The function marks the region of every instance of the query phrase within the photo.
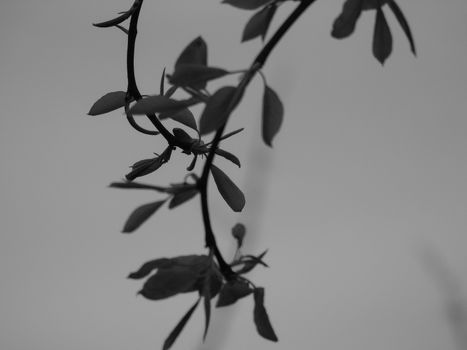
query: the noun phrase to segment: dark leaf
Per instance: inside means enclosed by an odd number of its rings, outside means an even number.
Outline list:
[[[225,284],[224,285],[220,292],[216,307],[221,307],[231,305],[238,301],[240,299],[252,293],[253,291],[247,283],[243,281],[236,280],[234,281],[230,281]]]
[[[244,130],[244,128],[239,128],[241,129],[238,129],[232,132],[226,134],[221,137],[220,140],[224,140]]]
[[[207,46],[205,42],[202,37],[198,37],[192,41],[182,52],[178,58],[175,64],[175,68],[182,64],[192,64],[207,65]]]
[[[225,173],[215,166],[211,164],[211,172],[214,178],[217,187],[221,195],[234,212],[241,212],[245,204],[245,198],[242,192],[232,181]]]
[[[205,322],[205,328],[203,336],[203,340],[204,339],[206,338],[209,326],[211,313],[211,297],[210,293],[211,289],[210,275],[211,277],[210,271],[207,271],[206,275],[203,282],[203,286],[202,293],[204,300]]]
[[[99,27],[108,27],[115,26],[121,23],[132,15],[136,7],[132,7],[129,11],[124,12],[119,16],[111,20],[110,20],[103,22],[93,24],[94,26]]]
[[[242,42],[250,40],[260,36],[264,39],[266,35],[270,24],[277,8],[277,5],[273,4],[265,7],[253,15],[247,23],[244,29],[242,37]]]
[[[161,155],[154,158],[141,160],[137,162],[132,165],[132,171],[125,176],[128,181],[131,181],[138,177],[144,176],[153,172],[160,168],[163,164],[169,161],[172,151],[172,147],[168,146]]]
[[[416,54],[416,49],[414,41],[408,22],[405,17],[403,13],[397,4],[394,0],[389,0],[388,4],[402,28],[409,41],[411,49],[411,50],[415,56]]]
[[[197,125],[194,117],[190,110],[187,108],[183,108],[183,109],[176,111],[164,112],[159,115],[159,119],[162,120],[168,118],[169,118],[178,122],[197,131]]]
[[[225,123],[230,111],[229,108],[231,101],[236,91],[236,87],[228,86],[227,87],[223,87],[216,91],[209,99],[200,118],[200,133],[203,135],[215,131]]]
[[[144,184],[132,182],[114,182],[109,185],[109,187],[123,189],[147,189],[154,190],[160,192],[166,192],[167,189],[163,187]]]
[[[258,264],[261,264],[267,267],[267,266],[262,260],[262,259],[265,255],[267,253],[267,249],[265,251],[253,259],[252,259],[250,255],[248,259],[242,260],[243,266],[240,270],[237,271],[238,274],[244,274],[249,272],[255,268]]]
[[[172,260],[170,259],[164,258],[160,258],[158,259],[152,260],[143,264],[138,270],[134,272],[129,274],[128,278],[133,279],[140,279],[148,276],[153,270],[161,268],[167,268],[173,265]]]
[[[140,115],[166,112],[177,111],[181,110],[187,107],[187,101],[178,101],[165,96],[158,95],[154,95],[146,98],[141,99],[134,104],[130,109],[131,114]]]
[[[377,8],[373,40],[373,54],[376,59],[383,65],[385,61],[388,58],[392,51],[392,36],[387,22],[384,14],[381,8]]]
[[[164,204],[165,200],[149,203],[139,207],[135,210],[133,212],[127,220],[125,224],[122,233],[130,233],[134,231],[151,216]]]
[[[161,268],[157,270],[156,274],[152,275],[145,283],[142,290],[139,293],[149,300],[158,300],[163,299],[182,293],[193,291],[193,287],[198,279],[199,275],[198,273],[189,267],[183,266],[173,266],[169,268]]]
[[[176,68],[174,73],[169,78],[171,84],[179,86],[189,86],[196,87],[200,85],[205,85],[208,81],[219,78],[228,74],[229,72],[222,68],[210,67],[200,64],[179,64]]]
[[[361,13],[362,9],[362,0],[346,0],[343,6],[342,12],[336,19],[333,24],[331,35],[335,38],[340,39],[347,37],[352,34],[355,28],[358,19]]]
[[[272,147],[272,141],[275,136],[278,132],[281,126],[283,119],[284,109],[282,103],[279,98],[276,92],[268,86],[266,84],[263,96],[262,124],[262,134],[263,140],[268,146]]]
[[[258,332],[262,337],[275,342],[279,341],[273,329],[271,324],[266,310],[264,306],[264,288],[255,288],[254,293],[254,303],[255,301],[254,310],[254,321]]]
[[[241,223],[237,223],[232,229],[232,236],[237,240],[237,244],[239,248],[242,246],[243,240],[245,236],[246,232],[246,230],[245,226]]]
[[[236,156],[231,153],[221,149],[217,148],[215,151],[216,154],[228,160],[229,160],[235,164],[239,167],[241,167],[240,161],[239,160]]]
[[[164,68],[161,76],[160,83],[160,95],[165,95],[165,73],[166,69]]]
[[[195,139],[194,139],[186,132],[182,129],[180,128],[174,128],[173,131],[174,136],[178,141],[187,143],[192,142],[197,140]]]
[[[172,259],[175,264],[179,266],[185,266],[190,267],[200,273],[205,269],[206,269],[210,261],[209,257],[206,255],[187,255],[185,256],[180,256]]]
[[[125,106],[126,96],[126,92],[122,91],[114,91],[116,92],[111,92],[105,95],[95,102],[88,113],[88,115],[93,116],[104,114],[118,109]]]
[[[198,194],[198,189],[192,189],[178,193],[174,195],[169,203],[169,209],[172,209],[180,205],[189,200]]]
[[[168,350],[173,344],[178,337],[188,321],[197,307],[199,303],[200,299],[198,299],[194,305],[189,309],[169,335],[165,341],[163,346],[163,350]]]
[[[222,3],[225,3],[240,9],[253,10],[258,8],[271,2],[271,0],[223,0]]]

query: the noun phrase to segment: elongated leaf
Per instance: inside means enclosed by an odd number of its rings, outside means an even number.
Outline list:
[[[123,189],[147,189],[154,190],[160,192],[165,192],[168,190],[164,187],[157,186],[131,182],[114,182],[109,185],[109,187]]]
[[[245,297],[252,293],[253,289],[247,283],[243,281],[229,281],[223,286],[220,292],[218,300],[215,307],[220,307],[232,305],[240,299]]]
[[[235,164],[239,167],[241,167],[240,161],[239,160],[236,156],[231,153],[221,149],[217,148],[215,151],[216,154],[228,160],[229,160]]]
[[[191,128],[196,131],[198,130],[196,122],[194,117],[191,111],[187,108],[183,108],[183,109],[176,111],[165,112],[160,114],[159,117],[160,120],[165,120],[163,119],[169,118],[178,122],[186,126]]]
[[[245,237],[246,233],[246,226],[241,223],[237,223],[232,229],[232,235],[237,241],[238,248],[240,248],[242,246],[244,237]]]
[[[169,268],[161,268],[157,270],[157,273],[148,278],[139,294],[143,295],[146,298],[152,300],[158,300],[163,299],[182,293],[193,291],[193,287],[199,277],[197,273],[188,267],[177,266],[173,266]]]
[[[253,15],[247,23],[244,29],[242,37],[242,42],[244,42],[255,38],[261,36],[262,40],[264,40],[273,17],[277,8],[276,4],[269,6],[265,7]]]
[[[192,64],[207,65],[207,45],[201,36],[199,36],[189,43],[186,48],[185,48],[177,59],[175,64],[175,68],[182,64]]]
[[[154,95],[140,100],[135,103],[130,109],[131,114],[140,115],[177,111],[181,110],[187,107],[187,102],[183,101],[177,101],[165,96],[158,95]]]
[[[179,86],[191,86],[195,87],[200,85],[198,84],[206,84],[208,81],[219,78],[228,74],[229,72],[225,69],[213,67],[208,67],[204,65],[200,64],[179,64],[176,68],[174,73],[169,78],[171,84]]]
[[[162,201],[158,201],[151,203],[149,203],[139,207],[135,210],[133,212],[127,220],[125,224],[122,233],[130,233],[134,231],[143,223],[150,217],[164,204],[165,200],[160,200]]]
[[[392,36],[387,22],[384,14],[381,8],[377,8],[376,13],[373,41],[373,54],[376,59],[383,65],[386,59],[388,58],[392,51]]]
[[[414,40],[411,31],[409,24],[404,15],[402,11],[394,0],[388,0],[388,4],[395,16],[402,28],[409,41],[412,53],[416,56],[416,49]]]
[[[227,86],[219,89],[210,97],[200,118],[200,133],[203,135],[215,131],[225,123],[229,115],[229,106],[234,95],[236,91],[236,88],[232,86]]]
[[[211,299],[210,292],[211,288],[210,277],[211,276],[210,271],[208,271],[204,279],[203,284],[203,288],[202,293],[204,300],[205,322],[205,328],[203,336],[203,340],[207,339],[206,338],[210,322],[211,312]]]
[[[266,310],[264,306],[264,288],[259,288],[255,288],[254,293],[254,303],[255,301],[254,310],[254,321],[258,332],[262,337],[275,342],[279,341],[274,331],[270,322],[269,317]]]
[[[193,313],[196,309],[199,303],[200,299],[200,297],[196,302],[187,312],[182,318],[166,339],[163,346],[163,350],[167,350],[170,349],[191,317]]]
[[[135,178],[150,174],[160,168],[164,163],[167,159],[162,155],[157,157],[148,159],[141,160],[137,162],[132,165],[132,171],[125,175],[126,179],[130,181],[134,180]]]
[[[214,178],[217,187],[221,195],[234,212],[241,212],[245,204],[245,198],[242,192],[222,170],[211,164],[211,172]]]
[[[172,209],[182,204],[191,199],[198,194],[198,189],[193,189],[181,192],[174,195],[169,203],[169,209]]]
[[[239,274],[244,274],[249,272],[255,268],[258,264],[261,264],[267,267],[269,267],[262,260],[262,259],[267,252],[267,250],[265,250],[265,251],[256,257],[252,258],[251,259],[252,256],[250,255],[243,259],[241,260],[244,264],[242,268],[236,272]]]
[[[173,131],[174,137],[178,140],[182,142],[186,142],[187,143],[196,141],[196,139],[194,139],[186,132],[183,129],[179,128],[174,128]]]
[[[95,102],[88,113],[88,115],[93,116],[104,114],[118,109],[125,106],[126,92],[122,91],[114,91],[116,92],[111,92],[105,95]]]
[[[331,35],[335,38],[340,39],[345,38],[352,34],[355,28],[358,19],[362,11],[362,0],[346,0],[343,6],[342,12],[336,19],[333,24]]]
[[[272,141],[275,136],[278,132],[281,126],[283,119],[284,109],[282,103],[279,98],[277,94],[273,89],[266,85],[263,96],[262,126],[262,136],[263,140],[268,146],[272,147]]]
[[[271,2],[271,0],[223,0],[222,3],[225,3],[240,9],[253,10],[258,8]]]
[[[94,26],[103,28],[104,27],[108,27],[115,26],[121,23],[132,15],[136,7],[132,7],[130,10],[123,13],[119,16],[113,19],[106,21],[98,23],[93,24]]]
[[[173,263],[171,259],[165,258],[161,258],[153,260],[152,260],[145,263],[136,271],[129,274],[127,278],[134,279],[140,279],[146,277],[155,270],[161,268],[167,268],[173,265]]]

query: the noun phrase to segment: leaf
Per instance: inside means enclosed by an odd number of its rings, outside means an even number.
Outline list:
[[[130,109],[130,113],[137,115],[153,114],[154,113],[173,112],[181,110],[187,107],[187,101],[178,101],[165,96],[158,95],[154,95],[149,97],[138,100]]]
[[[244,42],[255,38],[259,36],[264,40],[273,17],[275,13],[277,8],[277,4],[273,4],[265,7],[253,15],[247,23],[244,29],[242,37],[242,42]]]
[[[262,337],[275,342],[279,341],[274,331],[270,322],[269,317],[266,310],[264,306],[264,288],[258,287],[260,288],[255,288],[254,293],[254,321],[258,332]]]
[[[160,192],[165,192],[168,190],[164,187],[156,186],[138,183],[132,182],[114,182],[109,185],[109,187],[123,189],[147,189],[154,190]]]
[[[135,178],[150,174],[160,168],[165,162],[162,156],[157,157],[148,159],[141,160],[137,162],[132,165],[132,171],[125,175],[126,179],[130,181],[134,180]]]
[[[376,17],[374,30],[373,43],[373,54],[376,59],[383,65],[386,59],[388,58],[392,51],[392,36],[387,22],[384,14],[380,6],[376,11]]]
[[[241,167],[240,161],[239,160],[236,156],[231,153],[221,149],[217,148],[216,150],[215,148],[215,153],[220,156],[228,160],[229,160],[235,164],[239,167]]]
[[[136,8],[134,5],[129,11],[124,12],[119,16],[113,19],[103,22],[93,24],[94,26],[104,28],[104,27],[108,27],[115,26],[121,23],[132,15]]]
[[[168,350],[173,344],[178,337],[185,326],[191,317],[193,313],[199,304],[200,298],[195,302],[195,303],[187,312],[178,323],[176,326],[169,335],[165,341],[163,346],[163,350]]]
[[[388,4],[402,28],[409,41],[412,53],[416,56],[416,49],[413,37],[408,22],[405,17],[403,13],[397,4],[394,0],[388,0]]]
[[[200,131],[201,135],[207,134],[211,132],[215,131],[223,125],[226,121],[229,115],[229,106],[234,95],[236,91],[236,88],[232,86],[227,86],[221,88],[214,93],[209,99],[204,109],[200,118]]]
[[[237,223],[232,229],[232,235],[237,241],[238,248],[240,248],[242,246],[243,240],[246,234],[246,230],[245,226],[241,223]]]
[[[143,205],[134,210],[130,216],[127,220],[125,224],[122,233],[130,233],[134,231],[143,223],[150,217],[164,204],[165,200],[161,200]]]
[[[225,173],[215,166],[211,164],[211,172],[214,178],[217,187],[221,195],[234,212],[241,212],[245,204],[245,198],[242,192],[232,181]]]
[[[191,42],[188,45],[182,52],[176,61],[175,68],[182,64],[192,64],[207,65],[207,45],[201,36],[199,36]]]
[[[143,264],[137,271],[133,272],[128,275],[128,278],[133,279],[140,279],[148,276],[153,270],[161,268],[167,268],[173,265],[172,260],[170,259],[164,258],[160,258],[158,259],[152,260]]]
[[[225,0],[221,3],[225,3],[237,8],[249,10],[253,10],[258,8],[271,2],[271,0]]]
[[[196,141],[196,139],[194,139],[186,132],[183,129],[179,128],[174,128],[173,130],[173,134],[174,136],[178,141],[188,143]]]
[[[220,307],[232,305],[240,299],[247,296],[253,292],[253,291],[247,283],[243,281],[236,280],[234,281],[230,281],[225,284],[224,285],[220,292],[216,307]]]
[[[273,89],[266,85],[263,96],[262,124],[262,136],[263,140],[268,146],[272,147],[272,141],[275,136],[278,132],[281,126],[283,119],[284,109],[282,103],[279,98],[277,94]]]
[[[335,38],[340,39],[345,38],[352,34],[355,28],[358,19],[362,11],[362,0],[346,0],[343,6],[342,12],[336,19],[333,24],[331,35]]]
[[[194,87],[202,85],[206,85],[207,81],[213,80],[229,74],[227,70],[220,68],[212,67],[208,67],[204,65],[200,64],[179,64],[176,68],[174,73],[169,78],[170,83],[174,85],[181,86],[190,86]]]
[[[104,114],[118,109],[125,106],[126,98],[126,92],[122,91],[114,91],[116,92],[111,92],[105,95],[95,102],[88,113],[88,115],[93,116]]]
[[[159,115],[159,119],[162,120],[169,118],[178,122],[186,126],[191,128],[196,131],[198,131],[197,125],[194,117],[191,111],[187,108],[183,108],[183,109],[176,111],[164,112]]]
[[[174,195],[169,203],[169,209],[172,209],[178,206],[191,199],[198,194],[198,189],[193,189],[181,192]]]
[[[209,326],[211,313],[211,299],[210,292],[211,288],[210,277],[211,276],[210,271],[207,271],[206,275],[203,282],[203,286],[202,293],[204,300],[205,322],[205,328],[203,336],[203,341],[206,338]]]
[[[261,264],[264,266],[268,267],[268,265],[263,262],[262,259],[265,255],[267,253],[267,249],[265,251],[256,257],[250,256],[252,255],[247,256],[248,261],[247,259],[241,261],[244,265],[241,269],[237,271],[237,274],[244,274],[249,272],[254,269],[256,265]]]

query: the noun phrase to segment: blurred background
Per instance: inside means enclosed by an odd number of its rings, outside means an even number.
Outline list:
[[[243,213],[233,214],[212,185],[210,193],[214,226],[221,248],[228,258],[235,251],[229,228],[239,221],[248,225],[245,252],[256,254],[269,247],[265,260],[271,269],[258,269],[249,276],[258,285],[266,287],[266,306],[280,341],[274,344],[257,336],[253,323],[251,298],[215,311],[206,343],[201,342],[204,318],[200,308],[175,344],[173,349],[264,349],[305,348],[324,350],[349,349],[397,349],[450,350],[466,348],[467,244],[467,138],[467,71],[465,67],[467,47],[466,1],[397,1],[411,24],[419,55],[412,57],[406,38],[391,12],[385,11],[394,37],[394,52],[383,68],[370,54],[374,14],[364,13],[352,38],[341,41],[330,38],[331,25],[342,7],[343,0],[317,1],[274,51],[264,70],[270,84],[281,97],[285,107],[285,120],[271,150],[260,141],[262,82],[256,79],[229,123],[228,130],[245,127],[246,131],[223,143],[223,148],[237,154],[242,162],[241,170],[221,158],[215,161],[246,192],[247,204]],[[173,211],[162,209],[131,236],[120,233],[126,218],[136,206],[161,198],[155,193],[109,189],[108,184],[122,179],[131,164],[162,150],[165,144],[160,138],[142,135],[131,129],[120,111],[97,117],[86,116],[92,104],[107,92],[126,89],[124,34],[115,28],[97,29],[91,24],[112,18],[132,5],[128,0],[35,1],[19,0],[0,3],[0,99],[1,219],[0,252],[0,346],[7,350],[157,349],[194,300],[194,295],[183,295],[155,303],[135,296],[142,283],[125,277],[149,259],[204,252],[199,200],[193,200]],[[170,73],[181,50],[194,38],[201,34],[209,46],[209,64],[230,69],[246,69],[263,44],[257,40],[240,45],[241,31],[253,12],[238,10],[217,1],[146,1],[141,15],[136,54],[136,75],[142,93],[156,93],[164,66]],[[161,185],[182,181],[189,159],[177,151],[171,163],[143,181]],[[280,8],[269,31],[274,30],[295,4],[287,3]]]

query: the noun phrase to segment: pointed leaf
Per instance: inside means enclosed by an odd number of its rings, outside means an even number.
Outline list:
[[[179,141],[187,143],[196,141],[196,139],[193,139],[187,132],[180,128],[174,128],[173,131],[174,137]]]
[[[225,0],[221,3],[225,3],[240,9],[253,10],[258,8],[271,2],[271,0]]]
[[[126,92],[122,91],[114,91],[116,92],[111,92],[105,95],[95,102],[88,113],[88,115],[93,116],[104,114],[118,109],[125,106],[126,98]]]
[[[181,192],[174,195],[169,203],[169,209],[172,209],[182,204],[191,199],[198,194],[198,189],[193,189]]]
[[[225,173],[215,166],[211,164],[211,172],[214,178],[217,187],[221,195],[234,212],[241,212],[245,204],[245,198],[242,192],[232,181]]]
[[[264,288],[255,288],[254,293],[254,300],[255,304],[254,309],[254,321],[258,332],[262,337],[275,342],[279,341],[274,331],[270,322],[269,317],[266,310],[264,306]]]
[[[210,277],[211,276],[210,271],[207,271],[206,275],[203,282],[203,288],[202,293],[204,300],[205,322],[205,328],[203,336],[203,340],[207,339],[206,338],[209,326],[211,313],[211,299],[210,292],[211,288]]]
[[[194,117],[191,111],[187,108],[183,108],[183,109],[176,111],[165,112],[160,114],[159,117],[160,120],[165,120],[163,119],[169,118],[178,122],[197,131],[197,125]]]
[[[130,109],[130,113],[137,115],[141,115],[182,110],[187,107],[187,101],[178,101],[165,96],[158,95],[154,95],[146,98],[141,99],[134,104]]]
[[[132,15],[136,8],[137,7],[133,7],[128,11],[124,12],[119,16],[113,19],[103,22],[93,24],[94,26],[104,28],[104,27],[108,27],[115,26],[121,23]]]
[[[229,160],[235,164],[239,167],[241,167],[240,161],[239,160],[236,156],[231,153],[221,149],[217,148],[215,151],[216,154],[228,160]]]
[[[341,14],[337,17],[333,24],[331,35],[335,38],[340,39],[347,37],[352,34],[355,28],[358,19],[362,11],[362,0],[346,0],[343,6]]]
[[[384,14],[381,8],[379,7],[376,12],[376,16],[374,32],[373,41],[373,54],[376,59],[383,65],[386,59],[388,58],[392,51],[392,36],[387,22]]]
[[[249,285],[245,282],[240,280],[233,280],[235,281],[230,281],[225,284],[224,285],[220,292],[216,307],[220,307],[232,305],[240,299],[247,296],[253,292]]]
[[[157,186],[131,182],[114,182],[109,185],[109,187],[123,189],[147,189],[154,190],[160,192],[165,192],[168,190],[164,187]]]
[[[138,177],[150,174],[160,168],[165,162],[162,156],[157,157],[148,159],[141,160],[137,162],[132,165],[132,171],[124,176],[129,181],[131,181]]]
[[[262,259],[267,252],[267,250],[265,250],[265,251],[253,259],[251,257],[253,256],[249,255],[246,259],[242,259],[243,267],[239,270],[236,272],[239,274],[244,274],[249,272],[255,268],[258,264],[261,264],[267,267],[268,267],[262,260]]]
[[[161,268],[167,268],[171,266],[172,266],[172,260],[170,259],[164,258],[160,258],[158,259],[152,260],[143,264],[138,270],[128,275],[128,278],[133,279],[140,279],[146,277],[155,270]]]
[[[246,233],[246,226],[241,223],[237,223],[232,229],[232,236],[237,240],[237,244],[239,248],[242,246],[244,237],[245,237]]]
[[[151,216],[164,204],[165,200],[149,203],[139,207],[135,210],[133,212],[127,220],[125,224],[122,233],[130,233],[134,231]]]
[[[266,35],[270,24],[277,8],[277,5],[273,4],[273,5],[265,7],[253,15],[247,23],[244,29],[242,37],[242,42],[250,40],[260,36],[264,39]]]
[[[236,91],[236,88],[232,86],[227,86],[219,89],[210,97],[200,118],[200,133],[203,135],[215,131],[225,123],[229,115],[229,106],[234,95]]]
[[[263,97],[262,127],[262,134],[263,140],[268,146],[272,147],[272,141],[275,136],[279,130],[281,126],[283,119],[284,109],[282,103],[279,98],[276,92],[268,86],[266,84]]]
[[[163,346],[163,350],[167,350],[170,349],[191,317],[193,313],[197,307],[199,303],[200,299],[198,299],[194,305],[189,309],[169,335],[165,341]]]
[[[212,67],[208,67],[204,65],[200,64],[179,64],[176,68],[174,73],[169,78],[171,84],[179,86],[190,86],[195,87],[200,85],[205,85],[208,81],[219,78],[230,73],[226,70],[221,68]]]
[[[175,64],[175,68],[182,64],[194,64],[207,65],[207,45],[201,36],[199,36],[190,43],[188,45],[182,52],[178,58]]]
[[[388,4],[402,28],[409,41],[412,53],[416,56],[416,49],[413,37],[408,22],[405,17],[402,11],[394,0],[389,0]]]

